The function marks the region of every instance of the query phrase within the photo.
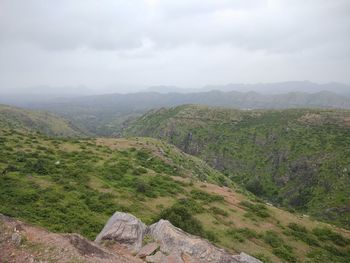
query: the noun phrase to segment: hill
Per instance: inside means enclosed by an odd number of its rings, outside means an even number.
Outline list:
[[[21,130],[0,129],[0,213],[23,220],[55,232],[76,232],[89,238],[94,239],[110,216],[116,211],[130,212],[147,224],[155,222],[161,218],[170,220],[173,224],[192,234],[201,236],[235,254],[242,251],[259,258],[266,262],[345,262],[349,261],[350,237],[349,232],[314,220],[310,218],[284,211],[263,202],[234,184],[225,176],[211,168],[199,159],[182,152],[172,145],[151,138],[117,139],[64,139],[52,138]]]
[[[28,131],[37,131],[45,134],[49,136],[74,137],[84,135],[80,131],[69,122],[62,118],[53,114],[47,112],[39,111],[31,111],[23,109],[5,105],[0,105],[0,128],[15,129],[24,129]]]
[[[350,147],[350,111],[334,110],[311,110],[301,109],[279,110],[248,110],[244,111],[221,108],[211,108],[204,106],[186,105],[168,109],[155,110],[146,114],[127,128],[125,133],[134,136],[147,136],[162,139],[177,146],[186,152],[201,158],[213,167],[221,171],[234,181],[242,185],[255,194],[275,204],[296,210],[302,213],[310,214],[321,219],[350,229],[350,209],[349,205],[350,187]]]
[[[218,91],[214,91],[191,93],[169,93],[145,92],[126,94],[111,94],[71,98],[65,99],[57,99],[45,102],[23,103],[20,105],[34,109],[48,110],[57,114],[69,120],[82,130],[94,135],[105,136],[120,136],[121,130],[125,127],[124,123],[139,117],[147,111],[155,108],[176,106],[184,104],[201,104],[211,106],[221,106],[233,108],[247,109],[290,108],[301,108],[305,107],[314,108],[350,108],[350,97],[341,95],[327,91],[312,93],[295,92],[272,95],[262,94],[255,92],[244,92],[230,91],[226,92]]]

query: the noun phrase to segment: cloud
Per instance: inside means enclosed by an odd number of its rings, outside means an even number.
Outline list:
[[[317,81],[332,80],[350,82],[350,77],[344,73],[344,68],[350,68],[350,2],[346,0],[329,1],[325,0],[138,0],[56,0],[0,0],[0,84],[12,85],[32,85],[44,83],[84,84],[105,85],[120,81],[124,83],[151,84],[166,82],[170,84],[201,84],[205,82],[274,81],[274,76],[266,72],[267,68],[278,72],[275,78],[296,79],[304,78]],[[329,72],[329,65],[335,68]],[[180,73],[184,79],[178,80]],[[207,68],[203,76],[203,68]]]

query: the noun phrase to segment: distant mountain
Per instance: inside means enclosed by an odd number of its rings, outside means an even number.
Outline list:
[[[215,168],[223,172],[236,182],[242,185],[255,194],[277,204],[289,207],[350,229],[350,209],[349,205],[350,187],[350,111],[340,110],[299,109],[277,110],[236,110],[225,108],[212,108],[204,106],[186,105],[172,108],[165,108],[151,111],[129,125],[124,134],[130,136],[147,136],[165,140],[175,145],[184,151],[199,157]]]
[[[178,106],[184,104],[201,104],[211,106],[221,106],[233,108],[247,109],[284,108],[350,108],[350,97],[343,96],[330,92],[305,93],[299,92],[272,95],[262,94],[255,92],[240,92],[232,91],[228,92],[218,91],[208,91],[210,92],[188,93],[169,93],[163,94],[155,92],[148,92],[125,94],[111,94],[69,98],[65,98],[50,100],[44,103],[37,102],[24,104],[23,106],[36,109],[48,110],[60,115],[68,119],[78,127],[92,134],[107,136],[118,136],[122,128],[130,121],[140,116],[147,111],[154,108]]]
[[[350,96],[350,86],[340,83],[332,82],[334,83],[319,84],[308,81],[291,81],[287,82],[267,83],[245,84],[238,84],[216,85],[209,85],[202,88],[202,91],[218,90],[223,91],[235,91],[244,92],[251,91],[258,92],[264,94],[279,94],[293,92],[298,92],[315,93],[325,91],[327,91],[342,95],[346,95]]]
[[[37,131],[50,136],[72,137],[81,136],[84,134],[77,129],[77,128],[66,120],[60,117],[50,113],[41,111],[31,111],[23,109],[5,105],[0,105],[0,128],[15,129],[25,130],[30,131]]]

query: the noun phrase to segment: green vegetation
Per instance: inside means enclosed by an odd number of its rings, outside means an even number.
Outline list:
[[[297,109],[281,110],[239,110],[191,105],[185,105],[172,108],[151,111],[133,123],[126,129],[125,134],[133,136],[146,136],[163,139],[188,153],[199,157],[215,168],[223,172],[227,177],[256,195],[276,205],[308,215],[350,229],[350,212],[348,208],[350,192],[350,121],[350,111],[342,110]]]
[[[50,113],[41,111],[30,111],[10,106],[2,105],[0,103],[0,128],[13,129],[22,129],[29,131],[37,131],[45,134],[51,136],[72,137],[83,136],[83,132],[82,132],[71,123],[62,118]]]
[[[267,262],[329,262],[329,258],[338,253],[334,262],[346,262],[350,246],[348,234],[315,221],[295,215],[263,203],[233,184],[230,180],[195,157],[183,153],[173,146],[157,140],[148,138],[128,139],[92,139],[54,138],[24,130],[0,129],[0,213],[20,219],[56,232],[77,232],[93,240],[109,217],[116,211],[130,212],[149,224],[161,218],[170,220],[173,224],[189,232],[203,237],[233,253],[242,251],[258,257]],[[271,233],[264,230],[269,228]]]

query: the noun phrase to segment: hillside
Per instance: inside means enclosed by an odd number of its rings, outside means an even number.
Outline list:
[[[277,205],[281,205],[332,223],[345,227],[350,229],[350,209],[349,205],[350,187],[350,111],[334,110],[308,110],[302,109],[280,110],[261,110],[245,111],[189,105],[167,109],[154,110],[146,114],[130,126],[125,133],[134,136],[148,136],[163,139],[177,146],[186,152],[201,158],[213,167],[221,171],[234,181],[242,185],[255,194],[268,200]]]
[[[64,119],[53,114],[47,112],[39,111],[31,111],[23,109],[5,105],[0,105],[0,128],[15,129],[24,129],[28,131],[37,131],[50,136],[73,137],[80,136],[84,135],[79,130],[70,123]]]
[[[188,232],[205,238],[235,254],[242,251],[259,258],[266,262],[306,262],[349,262],[350,233],[342,229],[336,228],[300,215],[287,212],[263,203],[230,182],[225,176],[206,165],[203,161],[183,153],[173,146],[157,140],[144,138],[128,139],[60,139],[43,136],[25,131],[0,129],[0,213],[43,227],[55,232],[76,232],[93,240],[110,216],[116,211],[130,212],[149,225],[161,218],[170,220],[173,224]]]
[[[262,94],[255,92],[243,92],[231,91],[225,92],[216,90],[205,92],[183,93],[168,93],[146,92],[123,94],[111,94],[81,97],[62,99],[56,99],[44,102],[23,103],[20,105],[35,109],[48,110],[57,114],[69,120],[82,130],[94,135],[105,136],[120,136],[120,132],[125,127],[124,123],[139,117],[147,111],[155,108],[176,106],[186,104],[201,104],[211,106],[220,106],[243,109],[298,108],[308,107],[309,108],[350,108],[350,97],[326,91],[313,93],[298,92],[294,92],[272,95]]]

